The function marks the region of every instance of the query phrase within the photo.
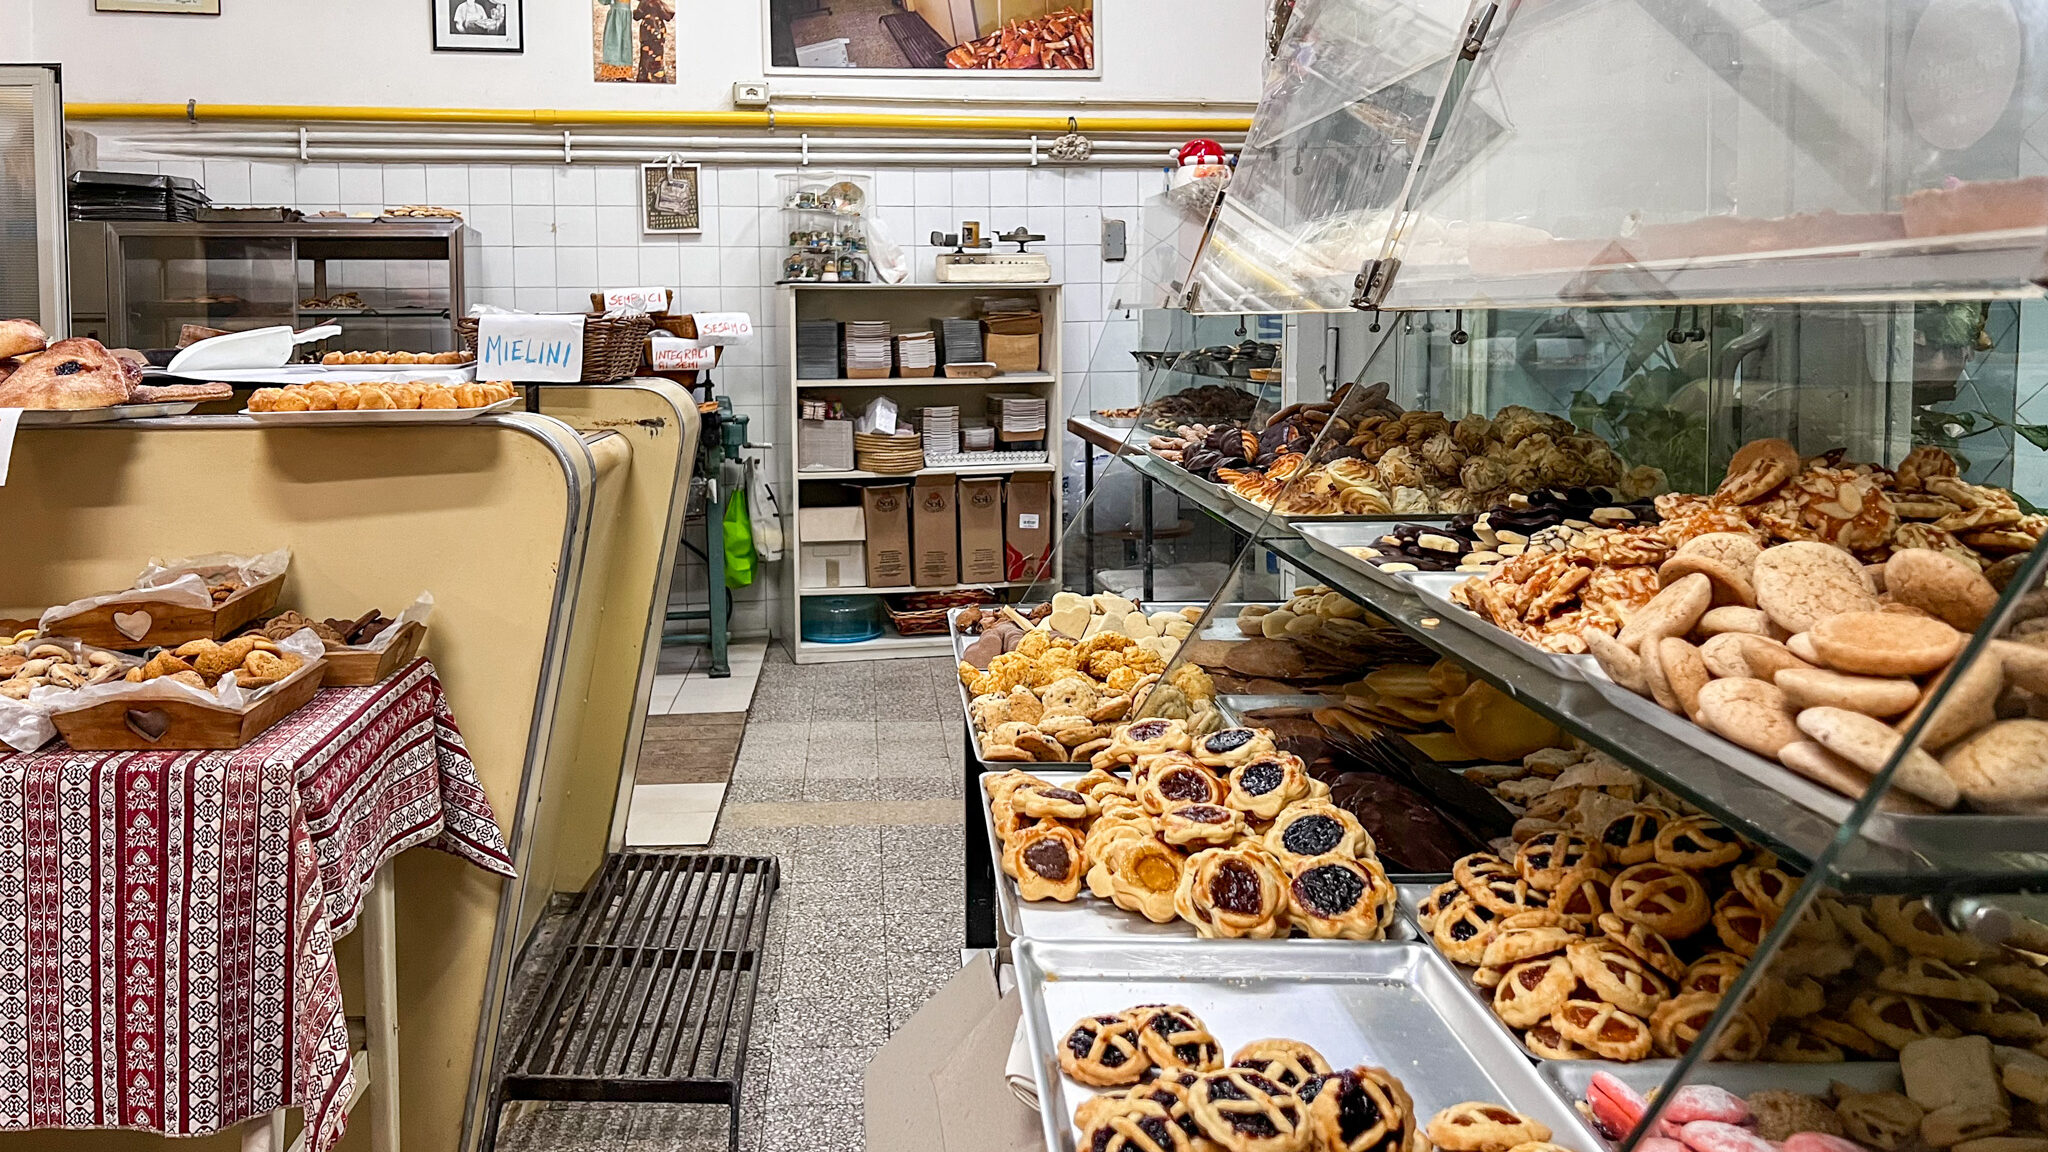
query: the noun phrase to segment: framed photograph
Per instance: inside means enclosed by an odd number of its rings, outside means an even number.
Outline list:
[[[642,165],[643,231],[647,233],[696,234],[701,231],[700,200],[700,168],[696,163],[659,162]]]
[[[95,11],[104,12],[169,13],[173,14],[220,15],[220,0],[95,0]]]
[[[1094,0],[892,0],[877,17],[870,4],[827,0],[763,0],[768,75],[813,75],[851,71],[891,77],[1100,77]]]
[[[523,53],[523,0],[430,0],[433,25],[433,49],[439,51],[499,52]]]

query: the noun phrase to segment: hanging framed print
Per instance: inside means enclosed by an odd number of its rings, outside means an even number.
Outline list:
[[[643,213],[643,231],[648,233],[693,234],[701,232],[700,199],[700,166],[668,157],[662,161],[642,165]]]
[[[101,12],[159,13],[202,15],[219,15],[221,11],[220,0],[94,0],[94,10]]]
[[[676,80],[676,9],[671,0],[590,0],[592,11],[592,38],[594,78],[597,82],[674,84]]]
[[[810,0],[763,0],[768,75],[860,72],[907,77],[1000,76],[1005,78],[1099,76],[1095,10],[1098,0],[898,0],[878,5]]]
[[[523,0],[430,0],[433,22],[433,46],[436,51],[456,51],[523,53]]]

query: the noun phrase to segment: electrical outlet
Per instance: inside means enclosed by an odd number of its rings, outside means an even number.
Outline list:
[[[769,84],[765,81],[738,81],[733,84],[733,106],[742,108],[767,106],[770,100]]]
[[[1106,262],[1123,261],[1126,257],[1126,223],[1123,219],[1106,218],[1101,221],[1101,259]]]

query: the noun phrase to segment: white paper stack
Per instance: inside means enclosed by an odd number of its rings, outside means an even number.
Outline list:
[[[941,456],[957,454],[960,448],[959,406],[929,406],[921,409],[920,418],[924,449],[927,456]]]
[[[846,371],[849,377],[858,378],[890,375],[893,366],[890,324],[886,321],[849,321],[844,323],[844,342]]]
[[[1047,400],[1043,397],[1026,393],[992,392],[986,396],[988,415],[991,423],[1008,439],[1031,438],[1044,435],[1047,425]]]
[[[797,379],[833,379],[839,377],[839,325],[836,321],[824,320],[820,321],[798,321],[797,326]]]
[[[994,447],[994,429],[986,424],[975,424],[962,427],[962,441],[964,449],[970,451],[988,451]]]
[[[896,335],[898,366],[903,375],[930,375],[937,363],[936,337],[929,330]]]

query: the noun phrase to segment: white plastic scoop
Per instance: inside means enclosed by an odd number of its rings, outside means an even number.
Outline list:
[[[340,326],[323,324],[297,333],[291,327],[280,325],[221,335],[200,341],[180,351],[165,370],[172,375],[192,375],[224,370],[281,368],[289,363],[295,347],[341,334]]]

